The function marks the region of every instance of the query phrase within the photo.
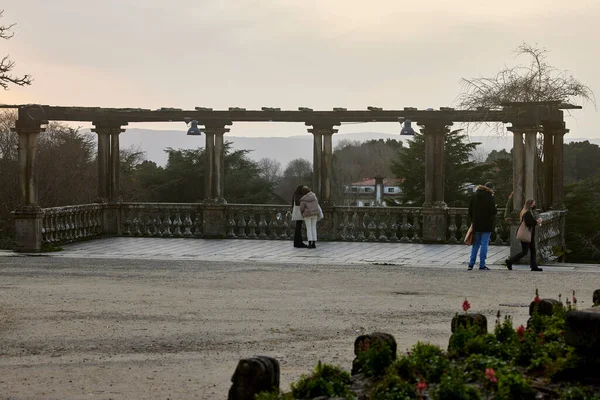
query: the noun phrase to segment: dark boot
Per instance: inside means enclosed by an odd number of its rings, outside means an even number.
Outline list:
[[[310,241],[308,247],[309,248],[316,248],[315,241]]]
[[[511,262],[508,258],[506,261],[505,259],[505,264],[508,269],[508,270],[512,270],[512,264],[513,266],[512,260]]]
[[[531,267],[531,271],[543,271],[543,269],[537,266],[533,266],[535,267]]]

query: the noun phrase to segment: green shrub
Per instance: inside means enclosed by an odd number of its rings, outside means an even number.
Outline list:
[[[417,395],[416,389],[416,385],[409,383],[393,373],[388,373],[381,381],[374,386],[371,396],[371,400],[398,400],[415,399]]]
[[[498,400],[532,400],[536,398],[531,387],[525,378],[520,373],[516,372],[517,373],[499,374],[498,379],[498,390],[495,398]]]
[[[349,390],[350,376],[348,372],[344,371],[338,367],[326,364],[322,364],[320,360],[315,369],[314,373],[309,376],[303,375],[297,383],[291,385],[293,398],[310,399],[321,396],[334,396],[341,397],[345,399],[355,399],[355,395]]]
[[[455,370],[450,373],[443,376],[440,382],[430,393],[434,400],[477,400],[481,399],[481,395],[475,387],[466,383],[464,379],[464,375],[459,371]]]
[[[255,396],[255,400],[293,400],[291,393],[283,394],[278,390],[274,390],[276,391],[268,392],[262,392],[258,394]]]
[[[359,353],[358,358],[358,362],[361,367],[361,371],[365,373],[365,375],[373,377],[379,377],[384,375],[386,369],[393,363],[396,358],[396,354],[394,354],[390,347],[386,342],[380,341],[372,341],[369,348]]]

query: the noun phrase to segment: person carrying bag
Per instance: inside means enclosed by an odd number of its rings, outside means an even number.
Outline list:
[[[522,251],[510,258],[504,261],[507,269],[512,270],[512,265],[530,252],[530,267],[532,271],[543,271],[543,268],[538,267],[536,259],[535,236],[535,226],[540,225],[541,227],[542,220],[541,218],[535,219],[533,212],[536,206],[535,200],[531,199],[526,201],[524,206],[520,214],[521,222],[517,231],[516,237],[521,243]]]

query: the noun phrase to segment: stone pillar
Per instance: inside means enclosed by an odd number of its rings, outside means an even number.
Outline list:
[[[126,131],[120,127],[128,125],[128,122],[104,121],[93,122],[95,127],[91,130],[98,135],[98,150],[97,154],[98,170],[98,202],[103,202],[118,203],[120,200],[119,196],[120,186],[120,159],[119,134]]]
[[[425,200],[422,211],[423,219],[423,241],[430,242],[445,242],[447,238],[447,215],[446,217],[447,206],[444,200],[445,166],[444,167],[445,153],[445,135],[449,132],[449,128],[452,124],[452,121],[433,120],[418,123],[425,138]]]
[[[321,204],[327,207],[333,205],[332,188],[333,162],[332,134],[339,132],[333,127],[340,123],[325,122],[327,123],[321,123],[309,124],[313,126],[307,131],[313,134],[313,191],[317,196]]]
[[[208,201],[225,204],[224,191],[224,176],[225,172],[224,163],[225,150],[224,145],[224,134],[231,130],[225,127],[231,122],[213,122],[205,125],[204,133],[206,134],[206,166],[208,167],[205,172],[208,176],[205,181],[205,196]]]
[[[533,128],[525,131],[525,161],[524,180],[525,200],[531,199],[535,199],[536,195],[536,148],[537,128]]]
[[[209,199],[211,200],[215,198],[215,192],[213,187],[214,165],[214,133],[210,130],[205,130],[205,172],[205,199]]]
[[[554,145],[553,164],[552,195],[552,208],[559,210],[565,209],[564,198],[565,197],[564,190],[564,135],[570,131],[565,128],[564,121],[553,128]]]
[[[38,252],[41,250],[42,234],[42,212],[38,205],[37,183],[37,135],[45,130],[40,126],[46,123],[45,121],[23,120],[16,120],[14,131],[18,132],[19,140],[18,156],[19,178],[19,195],[20,203],[14,214],[16,241],[15,251],[22,252]]]
[[[98,197],[97,202],[104,203],[103,213],[102,232],[108,235],[117,235],[120,231],[120,171],[120,152],[119,135],[126,130],[121,127],[129,124],[127,122],[117,121],[95,121],[92,132],[96,132],[98,139],[98,150],[97,154],[98,170]]]
[[[542,208],[544,210],[550,209],[553,202],[553,180],[554,148],[553,135],[550,129],[545,124],[543,131],[543,166],[544,186]]]
[[[313,190],[319,199],[321,197],[322,173],[322,133],[318,130],[313,129],[309,129],[309,132],[313,133],[313,186],[312,190]]]

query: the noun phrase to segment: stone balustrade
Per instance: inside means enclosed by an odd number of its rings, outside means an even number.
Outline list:
[[[44,242],[60,244],[106,234],[140,237],[203,238],[205,218],[205,205],[201,203],[119,203],[116,207],[118,217],[117,230],[112,232],[104,225],[103,211],[114,210],[115,205],[97,204],[43,209]],[[418,243],[422,242],[423,220],[422,207],[372,207],[334,206],[324,208],[325,220],[318,224],[319,237],[325,240]],[[287,205],[267,205],[227,204],[223,206],[224,212],[224,226],[218,228],[223,238],[236,239],[256,239],[287,240],[293,238],[294,223],[291,219],[291,208]],[[446,243],[457,244],[462,243],[469,226],[467,208],[446,208],[447,228]],[[508,245],[508,228],[502,219],[503,211],[499,209],[495,231],[492,235],[491,245]],[[550,230],[550,220],[557,227],[558,220],[545,216],[549,222],[542,236],[547,243],[555,243],[557,234],[556,229]]]
[[[79,205],[60,207],[47,208],[42,210],[43,214],[42,221],[42,242],[48,244],[62,244],[101,236],[103,232],[103,204],[87,204],[85,205]]]

